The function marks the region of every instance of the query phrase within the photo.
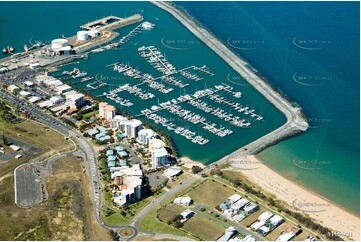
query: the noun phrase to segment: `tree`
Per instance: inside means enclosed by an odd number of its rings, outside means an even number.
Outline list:
[[[8,146],[9,144],[6,137],[5,136],[4,134],[3,136],[3,141],[4,145]]]
[[[198,166],[194,166],[196,165],[192,166],[192,171],[195,175],[196,174],[202,171],[202,168]]]
[[[118,241],[119,239],[118,235],[115,231],[111,230],[110,229],[109,233],[112,238],[114,241]]]
[[[183,227],[182,226],[183,224],[178,220],[177,219],[174,223],[174,227],[177,228]]]
[[[178,215],[174,215],[172,219],[173,222],[177,221],[178,219],[179,221],[179,216]]]
[[[217,169],[215,171],[214,169],[214,174],[221,177],[223,174],[223,172],[221,170]]]
[[[233,182],[234,186],[237,187],[241,185],[241,183],[239,179],[235,179]]]

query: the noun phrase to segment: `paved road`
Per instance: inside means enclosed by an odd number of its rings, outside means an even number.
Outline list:
[[[100,185],[97,156],[93,147],[86,139],[82,138],[82,134],[73,130],[59,120],[45,113],[33,105],[26,102],[18,97],[8,93],[4,90],[0,90],[0,96],[8,100],[16,106],[20,107],[31,115],[31,117],[38,120],[51,128],[56,130],[63,135],[75,138],[75,141],[82,153],[77,153],[84,158],[86,170],[90,177],[92,184],[92,191],[95,217],[98,223],[99,224],[106,229],[115,231],[125,226],[109,226],[104,223],[101,217],[102,201],[102,193]],[[132,221],[127,226],[134,228],[137,233],[129,239],[134,239],[136,236],[141,234],[155,236],[162,239],[163,237],[176,239],[173,235],[165,235],[153,233],[142,233],[138,225],[140,220],[164,200],[177,193],[200,178],[200,175],[193,175],[181,183],[182,184],[168,191],[164,194],[156,199],[137,214]],[[209,171],[212,167],[208,167],[204,172]],[[186,239],[180,236],[178,239],[184,240]]]
[[[133,237],[131,238],[137,240],[137,238],[138,237],[146,237],[160,239],[158,240],[165,239],[169,239],[179,241],[193,241],[193,240],[187,237],[174,235],[170,234],[151,233],[147,233],[139,232],[137,236],[137,237]]]
[[[132,165],[137,164],[141,164],[141,159],[136,155],[134,151],[130,146],[130,145],[125,143],[122,141],[121,143],[109,145],[109,147],[121,146],[124,147],[125,150],[129,153],[129,157],[131,158],[130,164]]]
[[[8,142],[9,143],[20,147],[21,148],[19,151],[15,152],[5,152],[5,154],[1,153],[0,154],[0,164],[4,164],[13,158],[18,154],[21,154],[26,151],[30,151],[32,153],[38,153],[42,151],[43,149],[29,145],[18,140],[10,138],[6,136],[5,136]],[[1,133],[0,135],[0,140],[4,139],[3,138],[3,136]]]
[[[174,195],[182,190],[197,180],[201,177],[197,175],[193,175],[179,185],[172,189],[168,191],[164,194],[157,198],[150,204],[148,205],[136,215],[130,225],[136,227],[139,231],[139,224],[138,226],[139,221],[153,209],[166,199]]]
[[[105,225],[100,216],[101,206],[101,189],[99,185],[100,183],[98,174],[97,163],[97,158],[96,153],[93,147],[86,139],[82,138],[82,134],[78,132],[73,130],[62,122],[56,118],[51,116],[39,109],[34,105],[29,103],[17,96],[11,94],[1,89],[0,92],[0,96],[12,103],[14,105],[29,113],[33,119],[37,120],[43,123],[49,127],[57,131],[67,137],[73,137],[75,141],[79,148],[82,152],[81,156],[84,158],[86,170],[90,177],[92,184],[92,191],[94,206],[95,217],[98,223],[105,228],[109,230],[114,228]]]

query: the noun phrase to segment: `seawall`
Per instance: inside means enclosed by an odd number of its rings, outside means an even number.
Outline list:
[[[284,114],[287,120],[285,124],[273,131],[248,144],[217,161],[216,163],[221,164],[226,162],[230,162],[237,157],[256,154],[275,143],[279,142],[286,138],[302,132],[308,130],[308,124],[300,107],[295,107],[269,84],[254,72],[245,66],[249,63],[243,60],[223,43],[217,39],[214,35],[193,20],[193,18],[184,12],[178,9],[173,5],[167,2],[150,2],[171,14],[196,36],[218,55],[249,83],[272,104]]]

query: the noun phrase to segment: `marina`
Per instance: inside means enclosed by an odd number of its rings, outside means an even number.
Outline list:
[[[128,65],[121,63],[114,63],[106,66],[108,67],[112,67],[114,71],[121,73],[125,76],[140,80],[143,84],[147,84],[151,88],[165,94],[175,90],[171,87],[167,87],[165,84],[173,85],[179,88],[184,88],[190,85],[188,83],[184,83],[177,78],[171,75],[179,73],[184,72],[189,69],[198,70],[202,70],[207,67],[202,68],[198,68],[194,66],[191,66],[175,72],[171,74],[166,74],[162,76],[155,78],[151,74],[145,73],[141,73],[139,70],[135,69]],[[186,77],[190,79],[190,80],[195,77],[200,80],[202,79],[194,74],[189,74],[193,77]],[[159,80],[161,82],[156,82]],[[136,85],[141,85],[140,83]]]
[[[121,38],[118,42],[118,44],[124,44],[131,40],[134,37],[141,33],[142,31],[147,30],[151,30],[155,25],[149,22],[145,21],[146,22],[143,22],[137,26],[126,35]]]
[[[140,56],[146,59],[149,64],[153,66],[153,68],[154,68],[166,75],[174,74],[176,72],[176,68],[167,60],[166,56],[159,51],[159,49],[154,46],[143,46],[138,49],[139,53]]]
[[[161,75],[156,76],[152,73],[141,71],[139,66],[135,67],[130,64],[118,61],[104,66],[109,70],[119,74],[125,78],[116,78],[116,83],[100,79],[86,85],[86,90],[92,92],[107,86],[111,89],[95,96],[102,98],[108,98],[123,107],[130,108],[137,102],[134,98],[143,101],[151,100],[156,98],[157,102],[142,103],[140,113],[134,115],[138,117],[144,117],[166,128],[175,134],[186,139],[195,144],[205,145],[217,137],[224,138],[234,133],[236,129],[247,128],[255,122],[262,122],[264,117],[260,115],[249,105],[244,105],[244,98],[241,91],[230,85],[222,82],[212,87],[207,87],[207,79],[216,76],[207,65],[192,65],[178,69],[168,60],[166,52],[162,52],[157,46],[143,46],[135,48],[139,56],[146,61],[147,65]],[[141,33],[142,23],[125,36],[135,37]],[[75,77],[84,73],[76,68],[72,72],[62,72]],[[90,79],[89,78],[79,80],[76,84],[80,84]],[[199,133],[200,130],[211,135],[205,136]],[[177,97],[174,96],[176,89],[181,94]],[[147,88],[157,91],[155,93],[149,92]],[[200,90],[200,82],[205,86]],[[128,94],[134,97],[128,99]]]
[[[213,98],[217,96],[219,99],[220,95],[216,92],[234,93],[231,87],[225,84],[217,86],[214,88],[208,88],[194,92],[192,95],[186,94],[158,104],[142,110],[140,115],[137,116],[145,115],[146,117],[159,122],[163,122],[167,127],[170,121],[169,119],[154,114],[159,112],[165,110],[179,118],[183,119],[185,121],[198,125],[205,130],[220,137],[224,137],[233,133],[231,129],[225,127],[216,123],[218,122],[208,122],[206,117],[199,113],[193,112],[179,105],[182,103],[188,103],[194,107],[222,120],[238,128],[251,126],[251,122],[246,122],[245,119],[226,112],[224,109],[212,107],[205,102],[200,100],[202,98]],[[177,130],[182,127],[177,126],[173,123],[170,123],[171,127]],[[232,102],[226,105],[233,105],[237,107],[241,107],[239,103]],[[259,121],[264,118],[261,115]],[[248,107],[247,107],[242,110],[248,110]],[[193,138],[190,134],[189,139]]]
[[[281,19],[294,19],[282,9],[283,14],[274,15],[275,22],[263,19],[263,8],[247,11],[255,6],[239,3],[239,8],[234,8],[234,3],[228,5],[228,10],[235,13],[245,11],[250,14],[230,14],[225,21],[216,21],[224,14],[206,5],[200,11],[195,7],[198,3],[173,3],[186,9],[190,16],[165,3],[153,3],[168,11],[163,11],[149,3],[130,3],[99,4],[96,10],[75,4],[57,3],[57,12],[68,12],[72,17],[44,21],[40,28],[36,22],[51,16],[53,6],[46,6],[49,11],[43,11],[36,20],[32,17],[38,6],[21,11],[28,19],[26,26],[32,26],[31,30],[21,25],[16,36],[4,35],[3,44],[7,52],[11,45],[17,54],[4,54],[0,70],[3,80],[9,82],[24,70],[30,73],[41,74],[45,68],[54,75],[61,68],[60,72],[76,67],[88,74],[74,78],[70,75],[64,76],[71,87],[76,91],[86,90],[85,95],[97,96],[115,107],[118,115],[138,116],[141,121],[149,121],[167,132],[174,142],[179,155],[208,165],[214,162],[218,164],[241,160],[242,155],[257,154],[264,162],[282,175],[296,177],[299,182],[344,207],[359,212],[359,201],[352,194],[359,194],[358,174],[354,174],[359,158],[354,145],[355,113],[353,109],[348,113],[338,114],[353,98],[357,80],[352,73],[354,56],[350,50],[354,40],[350,39],[347,46],[341,46],[340,36],[353,36],[348,34],[354,28],[347,28],[351,14],[337,19],[332,32],[318,31],[318,39],[332,40],[332,48],[324,48],[321,55],[307,55],[288,43],[293,37],[288,28],[276,31],[271,26],[281,26]],[[74,24],[79,25],[112,13],[124,18],[140,11],[149,24],[146,30],[141,23],[130,25],[109,36],[106,32],[95,41],[82,42],[88,44],[89,58],[77,59],[83,55],[61,56],[57,48],[41,47],[41,42],[50,44],[50,38],[64,38],[74,35]],[[331,75],[333,80],[324,84],[322,88],[312,88],[299,86],[290,78],[297,70],[299,75]],[[157,69],[165,67],[157,60],[157,68],[153,67],[138,48],[154,46],[175,69],[168,75]],[[311,22],[306,19],[313,14],[322,16],[322,7],[301,12],[306,20],[299,24],[293,23],[300,37],[310,36],[310,30],[301,27],[306,24],[314,26],[313,30],[326,30],[324,21]],[[311,162],[317,155],[317,160],[332,161],[332,165],[321,171],[300,170],[291,162],[293,158]],[[148,79],[130,77],[104,66],[116,62],[130,66]],[[196,92],[210,87],[214,90],[225,83],[233,87],[232,93],[224,90],[197,99],[191,96]],[[6,34],[16,28],[14,21],[10,21],[13,16],[5,11],[2,25]],[[217,129],[230,129],[233,133],[221,137],[203,128],[214,123]],[[263,44],[235,42],[246,38],[263,40]],[[144,100],[134,92],[152,93],[155,97]],[[211,75],[196,69],[205,65],[213,71]],[[256,51],[243,51],[241,47],[255,47]],[[181,102],[177,99],[187,95],[193,98]],[[126,85],[123,90],[114,94],[109,92]],[[311,122],[309,132],[302,133],[307,127],[307,121]],[[325,12],[339,12],[339,5],[335,11],[331,7]],[[39,68],[31,71],[26,63]],[[326,226],[333,219],[322,220]],[[263,78],[262,74],[269,78],[271,85]],[[330,187],[341,191],[336,195]],[[30,43],[29,36],[34,36],[34,43]],[[135,27],[139,28],[124,38]],[[283,140],[301,133],[296,138]],[[149,114],[140,113],[149,108]],[[324,58],[335,55],[341,58]],[[179,86],[171,83],[180,80]],[[254,29],[260,30],[252,36]],[[238,44],[230,48],[229,43]],[[103,78],[98,82],[99,73]],[[192,16],[201,23],[192,20]],[[118,43],[123,37],[124,43]],[[344,127],[341,133],[338,127]],[[343,65],[349,60],[350,65]],[[343,146],[337,149],[336,144]],[[25,53],[20,53],[24,47]]]
[[[192,51],[183,51],[175,50],[157,44],[155,36],[162,36],[163,22],[157,22],[152,25],[150,17],[134,26],[129,26],[120,33],[120,37],[111,43],[88,50],[87,54],[92,53],[91,58],[81,59],[73,64],[65,65],[54,76],[64,76],[63,80],[88,93],[112,104],[120,110],[124,109],[129,115],[153,122],[157,125],[169,130],[182,155],[188,155],[193,158],[207,163],[212,161],[258,137],[261,133],[269,131],[280,126],[283,119],[278,117],[277,121],[267,122],[270,118],[269,114],[260,112],[265,110],[275,112],[275,107],[265,108],[264,98],[254,91],[227,81],[227,75],[230,67],[221,62],[214,61],[215,56],[209,51],[205,45],[196,46]],[[188,148],[193,145],[201,145],[203,152],[208,152],[209,155],[196,154]],[[225,144],[225,149],[214,149],[220,140]],[[234,139],[229,137],[243,137],[238,143]],[[189,39],[195,36],[188,35],[184,32]]]

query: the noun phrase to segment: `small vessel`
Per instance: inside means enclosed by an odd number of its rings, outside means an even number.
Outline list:
[[[79,72],[78,74],[71,76],[75,79],[76,78],[85,77],[87,74],[87,72]]]
[[[6,54],[8,53],[8,51],[6,47],[3,48],[3,53]]]
[[[92,53],[97,53],[105,51],[105,49],[103,48],[99,48],[91,50]]]
[[[15,52],[15,48],[11,46],[8,48],[9,53],[14,53]]]

